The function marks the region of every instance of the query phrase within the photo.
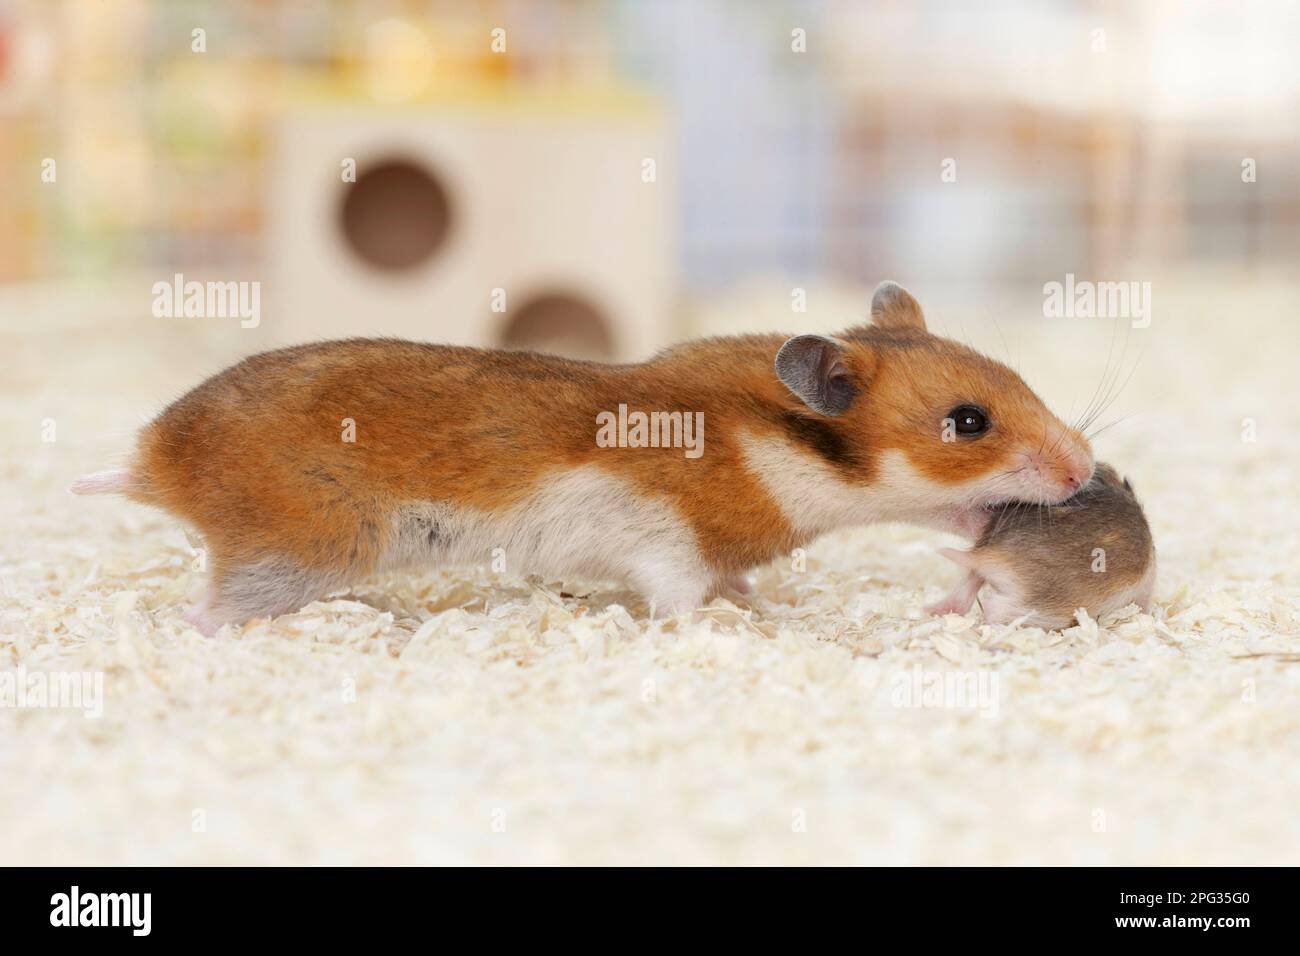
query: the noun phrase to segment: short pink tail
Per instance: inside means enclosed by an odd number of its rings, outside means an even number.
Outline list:
[[[89,474],[76,479],[70,487],[70,492],[80,495],[125,494],[134,486],[134,477],[128,469],[112,469]]]

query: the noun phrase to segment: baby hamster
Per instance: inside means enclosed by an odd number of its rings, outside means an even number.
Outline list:
[[[987,622],[1004,623],[1024,617],[1025,623],[1049,629],[1071,626],[1078,608],[1083,608],[1094,618],[1134,603],[1149,611],[1156,572],[1156,554],[1149,527],[1131,484],[1106,463],[1098,463],[1092,480],[1068,500],[1056,505],[1008,504],[994,510],[992,519],[970,552],[943,548],[940,553],[969,570],[965,579],[948,597],[927,609],[934,613],[967,613],[983,587],[988,586],[979,600]]]

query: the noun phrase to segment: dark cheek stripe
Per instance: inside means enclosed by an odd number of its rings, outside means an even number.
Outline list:
[[[783,419],[783,425],[787,433],[794,441],[811,449],[823,459],[840,468],[851,469],[859,466],[860,461],[848,442],[835,426],[821,420],[813,419],[794,413],[787,413]]]

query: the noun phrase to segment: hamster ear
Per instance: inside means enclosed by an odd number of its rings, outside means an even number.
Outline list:
[[[843,349],[839,343],[827,337],[808,334],[793,337],[786,341],[777,354],[775,364],[777,375],[790,391],[814,411],[827,416],[838,416],[846,411],[859,391],[845,362]]]
[[[890,328],[911,328],[921,330],[926,328],[924,316],[921,307],[914,297],[901,286],[891,281],[884,281],[878,285],[873,294],[871,308],[873,324],[879,327]]]

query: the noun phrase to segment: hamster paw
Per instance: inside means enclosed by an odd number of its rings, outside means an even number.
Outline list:
[[[926,612],[933,615],[942,615],[952,613],[964,615],[969,612],[976,599],[979,591],[984,582],[981,576],[971,572],[951,593],[938,602],[925,606]]]
[[[211,610],[208,601],[204,600],[191,606],[185,610],[182,616],[185,621],[193,626],[206,637],[213,637],[223,624]]]
[[[925,612],[931,615],[940,616],[948,614],[956,614],[963,615],[969,612],[972,602],[962,600],[956,594],[951,594],[940,601],[924,606]]]

